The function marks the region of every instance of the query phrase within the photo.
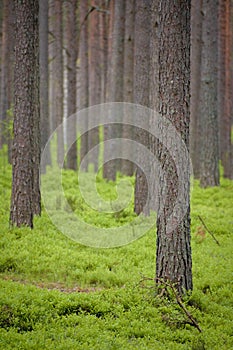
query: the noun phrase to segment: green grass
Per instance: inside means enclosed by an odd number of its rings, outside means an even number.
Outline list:
[[[40,218],[35,218],[35,230],[9,228],[10,181],[11,169],[1,157],[0,194],[0,336],[0,349],[100,349],[155,349],[216,350],[233,348],[233,239],[233,181],[221,179],[221,188],[200,189],[195,180],[192,195],[192,241],[194,289],[192,295],[185,298],[185,306],[197,321],[203,332],[199,333],[197,329],[188,324],[185,316],[173,297],[165,299],[158,298],[152,281],[142,281],[142,275],[153,279],[155,271],[155,249],[156,235],[153,228],[144,236],[129,245],[113,249],[101,249],[86,247],[71,240],[58,231],[44,210]],[[98,226],[104,223],[108,227],[124,224],[134,218],[132,201],[126,209],[117,216],[110,213],[104,219],[104,213],[96,217],[96,212],[87,207],[85,203],[81,206],[75,173],[66,170],[63,175],[64,192],[74,209],[86,220]],[[97,184],[97,189],[102,197],[108,199],[116,199],[116,189],[114,183],[105,183],[99,176]],[[208,232],[204,231],[199,219],[200,215],[219,242],[219,247]],[[86,175],[86,187],[89,180]],[[128,179],[132,184],[134,179]]]

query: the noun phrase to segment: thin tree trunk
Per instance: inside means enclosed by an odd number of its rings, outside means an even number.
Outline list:
[[[79,9],[80,13],[80,48],[79,52],[80,62],[80,70],[79,74],[80,84],[80,98],[79,96],[80,103],[79,108],[81,110],[88,107],[89,96],[88,87],[89,76],[88,71],[88,20],[84,20],[88,12],[88,1],[80,1]],[[88,151],[88,133],[84,133],[81,138],[80,162],[83,160]],[[86,171],[88,170],[88,163],[86,157],[82,165],[82,169]],[[88,120],[87,113],[85,113],[86,119],[82,121],[85,131],[88,125]]]
[[[123,102],[123,78],[124,56],[124,33],[125,11],[125,1],[121,0],[115,0],[113,5],[114,5],[113,29],[112,34],[112,40],[111,42],[112,46],[111,61],[109,69],[110,73],[108,77],[109,81],[109,93],[107,99],[108,102]],[[108,148],[104,150],[106,158],[113,153],[113,148],[118,147],[114,141],[113,142],[114,138],[121,138],[122,132],[121,125],[108,125],[105,129],[105,140],[112,140]],[[119,158],[108,162],[104,166],[103,176],[109,180],[115,181],[116,177],[116,172],[120,170],[120,166],[121,162]],[[120,155],[120,148],[118,152]]]
[[[217,102],[217,63],[218,57],[217,53],[218,49],[217,42],[217,10],[218,12],[217,0],[209,2],[208,0],[203,0],[203,4],[202,11],[203,15],[202,38],[203,45],[202,48],[201,83],[200,90],[200,111],[201,119],[200,124],[201,128],[200,143],[201,148],[200,155],[201,159],[200,170],[200,183],[201,187],[218,186],[219,184],[219,154],[218,131]]]
[[[164,145],[172,141],[166,130],[161,129],[162,142],[160,144],[158,154],[161,168],[159,172],[159,207],[157,219],[157,241],[156,264],[156,280],[159,284],[162,280],[168,280],[176,285],[179,295],[192,288],[192,281],[190,235],[190,209],[189,186],[190,188],[189,175],[190,170],[180,153],[175,162]],[[175,1],[170,0],[164,1],[160,0],[158,8],[159,26],[158,46],[159,54],[159,113],[163,119],[167,118],[174,126],[188,148],[189,133],[190,79],[190,19],[191,1]],[[187,207],[187,210],[183,217],[177,217],[178,213],[174,212],[176,200],[180,190],[182,191],[184,203]],[[178,188],[178,180],[177,166],[182,170],[185,180],[181,185],[181,189]],[[180,145],[174,144],[171,149],[175,149]]]
[[[231,26],[230,19],[231,21],[230,0],[221,0],[219,3],[219,34],[218,43],[219,51],[218,49],[219,56],[218,65],[219,69],[218,84],[218,113],[220,128],[220,157],[222,162],[224,173],[224,177],[229,178],[233,178],[231,139],[231,119],[233,111],[232,94],[232,82],[233,84],[231,62],[232,40]]]
[[[125,27],[124,50],[124,73],[123,77],[124,81],[123,80],[124,86],[124,97],[123,95],[124,102],[128,102],[133,103],[133,88],[134,66],[134,30],[135,8],[135,0],[130,0],[126,2],[125,17]],[[122,159],[122,173],[129,176],[132,176],[134,172],[134,164],[128,160]],[[122,139],[133,139],[133,127],[127,125],[123,123],[122,132]],[[135,151],[132,148],[131,153]],[[124,149],[123,154],[124,156]]]
[[[134,61],[134,103],[149,107],[150,101],[150,95],[149,91],[150,85],[150,53],[151,9],[151,0],[144,1],[136,0],[135,13],[135,42]],[[146,177],[142,169],[137,167],[136,171],[134,211],[138,215],[143,212],[145,215],[149,215],[149,206],[146,205],[148,193],[148,185]],[[141,129],[136,131],[136,140],[138,141],[146,147],[149,147],[149,136],[147,131]],[[143,159],[139,154],[139,164],[142,164],[146,173],[149,173],[149,164],[148,159]],[[149,120],[145,120],[145,130],[149,124]]]
[[[199,178],[200,174],[200,109],[200,95],[201,73],[201,59],[202,43],[201,45],[202,37],[202,0],[194,0],[190,3],[192,4],[191,9],[191,101],[190,110],[191,114],[190,125],[190,150],[193,168],[194,176],[195,178]]]
[[[77,0],[72,0],[66,3],[66,42],[67,64],[67,80],[68,84],[67,89],[67,113],[68,117],[76,112],[76,76],[77,44],[77,31],[76,14]],[[75,141],[72,145],[70,149],[67,154],[67,168],[75,170],[77,169],[77,142]],[[76,119],[72,117],[72,123],[70,120],[67,126],[67,137],[76,140],[77,135],[76,124]]]
[[[49,31],[48,24],[48,0],[40,0],[39,3],[40,8],[39,9],[39,26],[40,48],[40,104],[41,126],[41,150],[42,153],[49,138],[50,132],[49,109],[49,105],[48,101],[49,95],[49,89],[48,91],[49,86],[48,57],[48,29]],[[49,151],[48,153],[48,157],[46,160],[46,165],[51,164],[51,156]],[[45,169],[42,170],[45,171]]]
[[[100,24],[99,21],[100,17],[99,12],[95,10],[91,13],[90,18],[90,34],[89,47],[90,51],[89,62],[89,106],[92,106],[101,103],[101,70],[100,61],[99,57],[101,56],[100,45],[100,32],[99,28]],[[99,128],[97,127],[89,131],[88,138],[88,148],[90,152],[88,160],[89,164],[93,164],[95,172],[99,171],[98,170],[99,145]],[[95,1],[96,6],[100,6],[100,1]],[[88,116],[91,118],[91,115]]]

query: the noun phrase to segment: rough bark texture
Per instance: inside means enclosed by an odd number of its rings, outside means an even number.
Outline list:
[[[159,53],[159,112],[161,116],[168,119],[175,127],[188,147],[189,132],[190,78],[190,15],[191,1],[169,1],[159,1],[158,11],[159,27],[158,45]],[[187,211],[179,223],[175,221],[179,219],[173,211],[178,192],[178,178],[176,166],[180,167],[184,166],[182,158],[177,158],[175,162],[163,144],[169,141],[166,130],[161,130],[162,141],[158,151],[160,164],[163,170],[159,172],[159,207],[157,219],[157,241],[156,264],[156,279],[158,283],[163,279],[176,283],[177,290],[181,295],[186,290],[192,290],[192,267],[190,240],[190,227],[189,168],[183,168],[186,180],[182,185],[182,191],[185,202],[187,206]],[[172,213],[173,213],[174,227],[167,227],[168,220]],[[172,144],[172,148],[178,147],[178,145]]]
[[[77,31],[76,14],[77,0],[66,1],[66,43],[67,65],[67,116],[70,116],[76,112],[76,71],[77,49]],[[66,164],[67,168],[75,170],[77,169],[77,142],[75,141],[71,147],[67,154],[67,162]],[[75,118],[67,124],[67,137],[71,138],[76,140],[77,135],[76,126],[76,120]]]
[[[38,82],[38,64],[39,54],[38,49],[39,43],[38,26],[39,6],[38,1],[32,0],[15,1],[16,27],[15,63],[14,82],[14,136],[12,154],[12,169],[13,173],[12,180],[12,191],[10,221],[13,225],[20,226],[25,225],[33,227],[33,215],[40,207],[40,203],[36,202],[40,198],[40,194],[35,192],[38,187],[37,181],[39,178],[39,167],[38,163],[39,155],[39,141],[38,137],[39,115],[38,103],[39,97]]]
[[[90,51],[89,62],[89,107],[101,103],[101,68],[100,64],[101,62],[99,58],[101,56],[100,43],[100,32],[99,28],[100,24],[99,20],[100,18],[99,12],[95,10],[91,13],[90,18],[90,36],[89,47]],[[96,147],[99,143],[99,129],[98,127],[89,131],[88,138],[88,147],[90,152],[88,160],[89,164],[93,164],[95,172],[99,171],[98,170],[99,147]],[[95,1],[95,6],[100,6],[100,1]],[[96,150],[92,150],[94,146]],[[91,115],[88,117],[91,118]]]
[[[224,173],[224,177],[233,178],[232,158],[231,131],[231,120],[233,112],[232,93],[233,93],[232,84],[233,85],[231,60],[232,44],[231,15],[230,0],[219,0],[219,24],[218,47],[218,55],[219,53],[218,62],[219,71],[218,82],[218,115],[220,127],[220,158],[222,162]]]
[[[200,174],[200,109],[200,98],[201,68],[202,34],[202,17],[203,17],[201,12],[202,8],[202,0],[193,0],[191,8],[191,94],[190,117],[190,152],[192,161],[194,176],[195,178],[199,178]]]
[[[49,96],[48,87],[49,74],[48,69],[48,0],[39,0],[39,26],[40,58],[40,104],[41,126],[41,149],[42,153],[50,134],[49,107],[48,100]],[[51,162],[51,157],[48,151],[48,158],[46,159],[46,163],[48,166]]]
[[[107,92],[107,102],[123,102],[123,80],[124,58],[124,33],[125,11],[125,1],[121,0],[114,0],[114,5],[113,28],[112,35],[111,48],[112,48],[110,65],[109,70],[110,73],[108,77],[109,81],[109,88]],[[120,170],[121,160],[115,159],[105,164],[104,167],[103,175],[106,179],[115,181],[116,177],[116,171]],[[106,126],[105,131],[105,140],[112,140],[115,138],[121,138],[122,132],[121,125],[117,124]],[[116,147],[116,143],[112,142],[109,148],[103,151],[112,155],[112,149]]]
[[[124,73],[123,77],[124,81],[123,80],[124,88],[124,97],[123,95],[124,102],[128,102],[133,103],[133,87],[134,65],[134,30],[135,8],[135,0],[130,0],[126,2],[125,17],[125,27],[124,50]],[[134,172],[134,167],[133,163],[127,160],[122,159],[122,173],[129,176],[132,176]],[[133,139],[133,127],[123,124],[122,131],[122,139]],[[129,151],[133,152],[133,149]],[[123,154],[124,156],[124,149]]]
[[[200,176],[200,183],[201,187],[218,186],[219,184],[219,168],[218,164],[219,160],[218,125],[217,108],[217,63],[218,59],[217,54],[218,49],[217,42],[217,18],[218,4],[217,0],[213,1],[203,0],[202,12],[203,14],[202,39],[202,54],[201,75],[200,98],[200,113],[201,117],[200,124],[201,128],[200,141],[201,150],[200,155],[201,159]]]
[[[150,99],[149,89],[150,89],[150,33],[151,29],[150,25],[151,21],[151,0],[142,1],[136,0],[135,5],[135,30],[134,73],[134,103],[149,107]],[[149,215],[149,206],[145,206],[148,194],[148,185],[146,177],[142,170],[138,167],[136,170],[135,193],[134,208],[135,213],[139,215],[142,211],[145,215]],[[149,136],[147,131],[141,130],[136,132],[136,140],[148,148],[149,145]],[[139,156],[139,164],[143,165],[145,169],[149,169],[149,163],[147,159],[140,158],[140,153]],[[145,120],[145,127],[149,124],[149,120]]]
[[[88,83],[89,79],[88,68],[88,21],[84,19],[88,12],[88,1],[80,1],[79,12],[80,10],[80,48],[79,50],[80,64],[79,81],[80,79],[79,99],[80,103],[79,108],[81,110],[88,107],[88,102],[89,98],[88,91]],[[82,135],[81,140],[80,160],[81,162],[87,153],[88,149],[88,134],[86,133]],[[88,163],[86,159],[83,164],[82,169],[87,171]],[[83,120],[85,130],[87,128],[88,122],[87,117],[86,120]]]

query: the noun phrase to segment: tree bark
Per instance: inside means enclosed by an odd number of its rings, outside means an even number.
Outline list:
[[[123,92],[124,90],[124,102],[128,102],[133,103],[133,88],[134,66],[134,31],[135,9],[135,0],[130,0],[126,2],[125,17],[125,26],[124,49],[124,66],[123,83],[124,87]],[[128,160],[122,159],[122,173],[128,176],[132,176],[134,172],[134,167],[133,163]],[[133,139],[133,127],[125,124],[123,124],[122,131],[122,139]],[[134,149],[131,150],[131,154]],[[124,149],[123,154],[124,156]]]
[[[66,43],[67,65],[67,84],[68,82],[67,91],[67,113],[68,117],[76,112],[76,71],[77,49],[77,31],[76,14],[77,0],[66,1]],[[77,170],[77,142],[75,141],[72,145],[70,149],[67,154],[67,161],[66,165],[68,169]],[[67,137],[71,138],[76,140],[77,136],[76,119],[74,118],[67,124]]]
[[[114,5],[113,26],[111,45],[112,48],[110,65],[109,70],[110,74],[108,75],[109,83],[109,91],[107,94],[107,102],[123,102],[123,78],[124,56],[124,33],[125,11],[125,1],[121,0],[114,0],[113,5]],[[105,131],[105,140],[112,140],[110,145],[104,151],[105,155],[112,154],[115,147],[118,147],[114,141],[115,138],[121,138],[122,132],[121,125],[118,124],[112,125],[111,124],[106,126]],[[115,181],[116,175],[117,170],[121,170],[121,163],[120,159],[116,159],[108,162],[104,164],[104,168],[103,175],[106,179],[110,180]],[[119,151],[120,154],[120,148]]]
[[[217,65],[218,57],[217,53],[218,49],[217,42],[217,10],[218,12],[217,0],[210,2],[206,0],[203,0],[203,5],[202,10],[203,16],[202,39],[202,56],[201,75],[200,98],[200,111],[201,119],[200,124],[201,128],[200,143],[201,150],[200,151],[201,162],[200,171],[200,183],[201,187],[218,186],[219,184],[219,148],[218,131],[217,102]]]
[[[15,53],[14,94],[14,136],[12,154],[12,190],[10,220],[12,225],[20,226],[25,225],[33,228],[33,216],[40,208],[40,193],[35,193],[38,189],[39,169],[38,163],[40,146],[39,141],[39,80],[38,67],[39,54],[38,50],[39,42],[39,26],[38,22],[39,10],[39,5],[38,1],[32,0],[19,0],[15,2],[16,25],[15,38],[16,38]]]
[[[100,43],[100,15],[98,11],[94,10],[90,16],[90,36],[89,47],[90,51],[89,62],[89,106],[92,106],[101,103],[101,70],[100,61],[99,57],[101,57]],[[97,127],[89,131],[88,138],[88,148],[91,153],[88,158],[88,163],[94,165],[94,171],[96,172],[98,171],[99,143],[99,128]],[[100,6],[100,1],[95,1],[95,6]],[[88,117],[91,118],[91,115]]]
[[[156,280],[158,284],[163,280],[167,280],[175,284],[179,294],[192,289],[192,266],[190,240],[190,203],[189,190],[190,186],[189,177],[190,168],[184,165],[182,156],[174,161],[168,150],[164,145],[171,141],[166,130],[161,129],[161,133],[162,141],[159,146],[158,152],[161,168],[159,172],[159,207],[157,215],[157,240],[156,263]],[[163,120],[168,119],[174,126],[188,148],[190,112],[189,114],[190,98],[190,17],[191,1],[169,1],[159,1],[158,11],[159,27],[158,43],[159,63],[159,112]],[[177,213],[173,212],[176,200],[179,193],[178,186],[178,181],[177,166],[182,169],[185,176],[185,181],[181,184],[182,188],[183,198],[187,207],[187,211],[178,223]],[[172,214],[172,226],[167,225]],[[172,148],[179,147],[175,143]]]
[[[150,103],[150,73],[149,69],[150,65],[150,42],[151,20],[151,7],[152,3],[151,0],[144,1],[136,0],[135,7],[135,35],[134,64],[134,103],[149,107]],[[141,168],[137,167],[136,172],[134,210],[137,215],[143,212],[145,215],[149,215],[149,207],[146,203],[148,194],[148,185],[146,177]],[[147,131],[141,129],[136,131],[136,140],[138,141],[146,147],[149,147],[149,136]],[[139,152],[139,164],[142,164],[146,172],[149,173],[149,164],[148,160],[141,157]],[[145,120],[145,129],[149,124],[149,120]]]
[[[220,127],[220,157],[223,167],[224,177],[229,178],[233,178],[232,155],[231,134],[231,120],[233,112],[232,93],[233,91],[232,86],[233,82],[232,75],[233,71],[232,70],[231,56],[232,48],[231,15],[230,0],[220,0],[219,5],[219,25],[218,48],[218,55],[219,53],[218,62],[219,71],[218,80],[218,115]]]
[[[42,153],[49,138],[50,134],[49,108],[49,104],[48,100],[49,96],[48,84],[49,80],[48,63],[48,30],[49,32],[48,23],[48,0],[39,0],[39,28],[40,58],[40,104],[41,126],[41,149]],[[48,151],[48,157],[46,160],[46,165],[51,164],[51,156]],[[45,169],[42,170],[45,171]]]
[[[88,1],[80,1],[79,9],[80,13],[80,47],[79,51],[80,63],[80,70],[79,74],[80,86],[80,90],[79,98],[80,104],[79,106],[80,110],[88,107],[89,96],[88,87],[89,76],[88,67],[88,20],[84,20],[88,12]],[[83,160],[88,151],[88,133],[84,133],[81,137],[80,163]],[[86,171],[88,170],[88,163],[86,158],[83,162],[82,169]],[[87,113],[85,113],[86,119],[82,121],[84,125],[84,129],[86,130],[88,125],[88,120]]]
[[[194,175],[195,179],[200,177],[200,94],[201,74],[201,70],[202,34],[202,0],[193,0],[191,4],[191,87],[190,124],[190,151],[192,162]]]

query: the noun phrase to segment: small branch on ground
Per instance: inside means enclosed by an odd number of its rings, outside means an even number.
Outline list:
[[[206,230],[212,237],[216,243],[217,244],[220,246],[220,243],[219,242],[215,237],[213,233],[213,232],[210,231],[207,227],[204,221],[200,215],[198,215],[198,217],[202,224]]]

